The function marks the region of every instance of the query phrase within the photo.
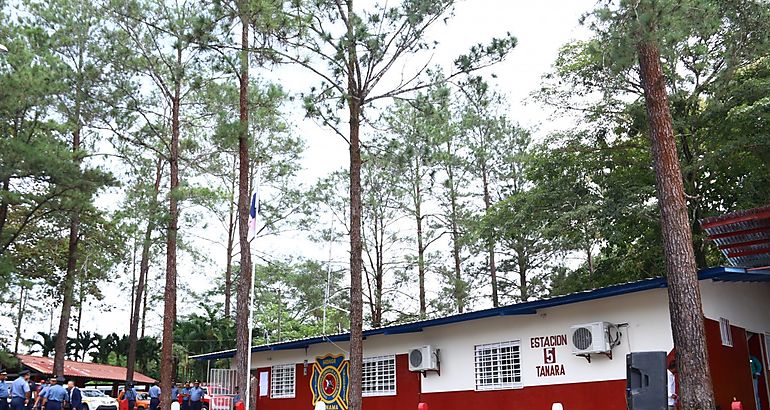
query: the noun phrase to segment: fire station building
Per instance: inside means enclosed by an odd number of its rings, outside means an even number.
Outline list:
[[[436,410],[499,409],[551,409],[556,402],[567,410],[626,409],[627,353],[661,351],[673,357],[673,343],[665,278],[656,278],[573,294],[440,318],[364,331],[363,393],[365,410],[416,409],[421,402]],[[699,272],[710,366],[717,403],[721,409],[729,409],[734,397],[748,410],[769,410],[768,378],[770,333],[770,270],[718,267]],[[343,409],[347,407],[349,334],[338,334],[253,347],[251,362],[257,384],[255,391],[257,410],[291,410],[312,409],[318,400],[327,403],[326,409]],[[757,408],[750,360],[752,356],[762,362],[762,373],[757,382],[761,407]],[[234,350],[197,356],[198,361],[232,357]]]

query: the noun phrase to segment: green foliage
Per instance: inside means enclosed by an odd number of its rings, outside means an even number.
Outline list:
[[[19,363],[18,359],[9,352],[0,349],[0,365],[4,369],[19,369]]]
[[[255,337],[257,343],[261,342],[268,343],[285,341],[324,333],[324,297],[326,293],[328,267],[312,261],[300,261],[296,263],[280,262],[256,267],[254,302]],[[326,334],[332,334],[349,327],[348,313],[344,308],[348,306],[348,294],[342,286],[342,272],[332,270],[330,274],[329,291],[329,303],[326,307]]]
[[[767,173],[760,171],[767,159],[767,131],[750,117],[735,117],[743,104],[751,113],[753,104],[767,97],[767,88],[762,88],[762,67],[770,41],[768,21],[770,10],[760,2],[736,0],[730,1],[691,0],[680,2],[664,1],[639,3],[634,15],[629,4],[601,6],[586,16],[586,22],[595,34],[590,40],[565,46],[538,94],[539,100],[553,105],[562,112],[577,114],[582,124],[577,132],[551,136],[535,158],[535,179],[560,188],[556,197],[549,200],[552,209],[563,213],[555,225],[567,233],[558,236],[573,250],[576,237],[591,238],[598,252],[591,266],[587,263],[577,269],[572,277],[563,272],[554,280],[554,292],[559,293],[659,275],[664,271],[653,178],[648,150],[647,125],[640,81],[636,72],[636,43],[651,37],[660,45],[671,101],[671,107],[695,243],[696,258],[699,268],[720,263],[721,257],[707,242],[697,221],[703,217],[766,204]]]
[[[56,334],[49,335],[48,333],[40,331],[42,332],[37,332],[37,335],[40,336],[40,339],[27,339],[23,342],[29,349],[29,353],[32,354],[38,353],[45,357],[50,357],[54,350],[57,336]]]
[[[249,57],[260,70],[275,62],[298,64],[316,77],[316,85],[298,98],[306,114],[350,141],[343,127],[351,113],[364,123],[362,145],[364,296],[369,324],[377,326],[486,305],[491,284],[491,255],[496,259],[500,302],[508,303],[660,275],[664,270],[645,111],[634,49],[640,41],[655,40],[661,47],[699,266],[721,263],[721,255],[707,244],[696,220],[703,217],[765,204],[770,196],[770,109],[770,12],[764,3],[749,0],[603,1],[583,19],[593,36],[564,46],[535,99],[577,117],[576,127],[535,140],[510,117],[508,103],[492,83],[468,74],[502,60],[517,42],[510,34],[472,47],[444,74],[426,66],[438,44],[425,33],[453,15],[454,0],[411,0],[345,8],[333,2],[261,0],[169,3],[158,0],[107,1],[61,0],[19,2],[20,12],[2,3],[0,38],[13,51],[0,59],[0,293],[30,292],[30,305],[13,304],[22,324],[46,303],[58,306],[67,256],[67,231],[71,214],[80,215],[81,233],[75,292],[100,299],[104,280],[131,276],[126,248],[140,249],[148,229],[149,269],[155,274],[169,217],[161,204],[172,197],[183,204],[179,248],[202,270],[211,257],[186,227],[228,234],[203,239],[229,248],[227,262],[216,271],[195,312],[178,317],[173,352],[183,378],[204,378],[206,368],[189,356],[234,347],[236,328],[220,301],[225,289],[222,271],[237,279],[235,205],[236,201],[239,92],[232,80],[240,71],[240,51],[233,30],[246,18],[255,33]],[[298,183],[305,143],[285,117],[293,97],[279,85],[252,74],[249,93],[251,180],[258,181],[261,200],[258,238],[300,229],[322,245],[334,244],[349,233],[350,191],[347,169],[321,178],[311,190]],[[306,259],[287,259],[257,251],[254,340],[268,343],[349,329],[349,289],[343,285],[347,269]],[[82,332],[69,341],[69,357],[123,365],[127,359],[127,337]],[[181,97],[180,188],[168,192],[172,101],[178,85]],[[138,370],[155,377],[159,369],[158,340],[148,336],[138,341]],[[25,342],[31,350],[50,355],[54,338],[44,332]],[[117,193],[121,204],[114,213],[100,201]],[[72,152],[71,139],[78,129],[84,138],[79,150]],[[150,283],[149,309],[161,299]],[[429,307],[414,308],[419,298]],[[331,299],[325,303],[327,280]]]

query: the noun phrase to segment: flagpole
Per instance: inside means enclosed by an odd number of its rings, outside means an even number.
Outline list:
[[[252,260],[251,277],[251,284],[248,297],[249,303],[248,335],[247,352],[247,366],[246,389],[243,394],[245,398],[245,410],[251,410],[251,403],[252,395],[251,391],[252,369],[252,357],[253,331],[254,301],[252,296],[254,291],[256,276],[256,272],[255,265]],[[255,216],[255,220],[259,211],[259,186],[261,181],[260,176],[262,167],[258,165],[255,177],[254,193],[252,195],[257,214]],[[249,253],[253,256],[252,248],[253,240],[256,236],[256,227],[253,237],[249,239]]]
[[[247,368],[246,389],[244,393],[245,401],[245,410],[250,410],[251,392],[251,384],[252,376],[251,372],[252,360],[253,328],[253,307],[254,303],[252,295],[255,284],[255,269],[253,268],[254,264],[252,262],[252,271],[251,286],[249,292],[249,316],[247,354]],[[249,244],[249,251],[251,254],[251,241]]]

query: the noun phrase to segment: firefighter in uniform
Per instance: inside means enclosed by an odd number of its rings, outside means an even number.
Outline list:
[[[65,388],[60,384],[65,382],[64,378],[51,378],[49,387],[46,395],[43,399],[42,405],[45,410],[61,410],[66,406],[69,401],[69,394]]]

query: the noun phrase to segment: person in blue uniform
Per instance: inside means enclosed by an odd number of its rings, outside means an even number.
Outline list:
[[[150,410],[156,410],[159,406],[160,402],[161,390],[159,386],[157,381],[152,384],[149,390],[150,401],[149,406]]]
[[[29,385],[30,372],[27,369],[19,373],[19,377],[11,384],[11,410],[24,410],[29,403],[31,398],[31,391]]]
[[[27,405],[26,406],[27,410],[33,410],[33,407],[36,400],[38,390],[38,386],[34,379],[30,378],[28,382],[30,390],[30,400],[29,400]],[[43,380],[45,379],[41,379],[41,381]]]
[[[181,410],[190,410],[190,405],[189,407],[190,399],[190,384],[188,381],[181,390],[182,401],[181,404]]]
[[[238,386],[235,386],[234,390],[233,403],[233,407],[236,408],[236,407],[242,400],[240,393],[240,390]]]
[[[137,396],[137,392],[132,382],[128,381],[125,386],[125,391],[124,398],[128,403],[127,410],[134,410],[136,402]]]
[[[43,379],[40,382],[40,383],[36,392],[36,397],[34,401],[33,408],[35,410],[42,410],[42,399],[46,396],[49,385],[47,380]]]
[[[62,410],[69,402],[69,395],[66,389],[61,385],[65,380],[62,378],[51,378],[49,387],[46,395],[43,399],[42,405],[45,410]]]
[[[202,401],[204,394],[203,390],[200,386],[200,381],[195,381],[192,388],[190,390],[190,410],[202,410]]]
[[[176,402],[178,401],[179,391],[179,385],[175,383],[173,384],[172,385],[171,394],[170,399],[171,397],[171,403]]]
[[[82,394],[79,388],[75,385],[74,381],[69,381],[67,389],[69,396],[70,410],[81,410],[82,404]]]
[[[0,410],[9,410],[8,400],[10,396],[10,392],[7,383],[6,385],[7,373],[5,370],[0,370]]]

